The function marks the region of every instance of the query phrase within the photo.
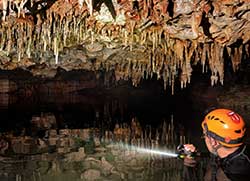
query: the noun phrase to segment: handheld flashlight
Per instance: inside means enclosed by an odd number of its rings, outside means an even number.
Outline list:
[[[184,159],[186,157],[195,158],[197,156],[197,152],[195,151],[196,152],[192,152],[186,149],[183,144],[182,144],[178,146],[177,149],[177,156],[178,154],[177,158]]]

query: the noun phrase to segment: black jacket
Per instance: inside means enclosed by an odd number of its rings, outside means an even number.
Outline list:
[[[229,155],[225,158],[221,159],[216,158],[213,156],[210,157],[210,161],[206,162],[208,163],[206,171],[202,172],[204,173],[199,172],[203,169],[202,168],[198,168],[202,165],[197,163],[197,167],[191,168],[193,167],[184,167],[183,178],[182,180],[189,181],[197,181],[195,180],[202,181],[208,181],[206,180],[213,181],[221,181],[221,180],[225,181],[229,180],[230,181],[250,181],[250,145],[242,145],[240,148],[233,153]]]
[[[248,145],[243,145],[237,150],[233,153],[227,156],[227,157],[220,160],[220,165],[222,169],[226,175],[230,180],[235,181],[250,180],[250,146]]]

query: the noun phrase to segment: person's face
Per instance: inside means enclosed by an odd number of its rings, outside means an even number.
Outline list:
[[[206,134],[208,133],[203,132],[203,136],[205,141],[206,146],[210,153],[211,152],[212,153],[213,152],[213,148],[211,142],[211,138]]]
[[[218,142],[212,138],[208,136],[206,132],[203,132],[203,138],[204,136],[206,146],[210,153],[217,154],[215,150],[215,148],[218,144]]]
[[[206,146],[210,153],[211,151],[212,153],[212,146],[210,142],[209,137],[205,134],[204,133],[204,138]]]

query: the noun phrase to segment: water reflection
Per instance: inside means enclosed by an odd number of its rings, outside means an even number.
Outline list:
[[[16,82],[15,88],[10,91],[1,91],[0,96],[1,123],[0,150],[1,154],[0,161],[0,180],[13,180],[17,181],[26,180],[36,181],[45,180],[139,180],[180,180],[182,173],[182,161],[175,158],[170,158],[149,154],[143,154],[128,148],[120,147],[121,144],[132,145],[152,149],[170,150],[174,152],[178,144],[187,142],[190,138],[184,125],[176,120],[172,113],[175,106],[170,97],[161,92],[162,88],[143,87],[133,88],[127,84],[121,85],[113,89],[104,89],[96,86],[95,80],[91,82],[81,81],[61,81],[29,82]],[[9,90],[6,86],[2,89]]]
[[[66,126],[71,128],[75,127],[80,128],[92,126],[109,126],[114,127],[115,123],[129,120],[135,115],[141,118],[146,123],[155,123],[165,118],[169,118],[173,107],[171,100],[161,89],[154,88],[153,90],[147,87],[136,88],[132,87],[127,83],[119,86],[113,89],[105,89],[101,87],[95,87],[91,82],[86,83],[86,81],[68,81],[64,80],[56,81],[51,81],[40,82],[24,81],[17,81],[16,90],[0,87],[0,90],[7,90],[0,94],[0,110],[2,117],[1,127],[11,127],[17,124],[21,127],[27,127],[32,117],[36,115],[40,116],[41,112],[53,112],[56,117],[57,124],[60,128]]]
[[[139,121],[134,117],[129,125],[117,125],[113,131],[107,130],[103,136],[98,128],[79,129],[46,129],[46,135],[42,138],[31,137],[26,135],[14,136],[10,133],[2,134],[2,142],[6,141],[6,148],[2,148],[2,154],[0,168],[0,173],[3,180],[11,179],[18,180],[111,180],[181,180],[182,161],[175,158],[169,158],[164,156],[151,154],[144,154],[125,145],[133,145],[150,149],[159,149],[175,151],[176,144],[185,141],[185,136],[176,134],[174,131],[173,119],[170,123],[165,122],[157,129],[150,128],[142,131]]]

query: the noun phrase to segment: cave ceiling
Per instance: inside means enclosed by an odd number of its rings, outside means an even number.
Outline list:
[[[238,69],[243,56],[249,57],[250,50],[249,46],[250,34],[250,0],[168,0],[60,0],[1,0],[0,5],[0,69],[5,70],[12,70],[18,68],[22,68],[29,71],[36,76],[53,77],[58,67],[68,70],[81,69],[95,71],[113,71],[116,80],[122,79],[126,80],[131,79],[134,85],[138,85],[141,79],[156,74],[158,78],[164,80],[164,87],[169,86],[173,89],[177,79],[182,89],[191,81],[192,65],[201,64],[201,72],[211,71],[211,85],[223,84],[224,76],[224,64],[226,56],[232,63],[232,67],[234,71]]]

